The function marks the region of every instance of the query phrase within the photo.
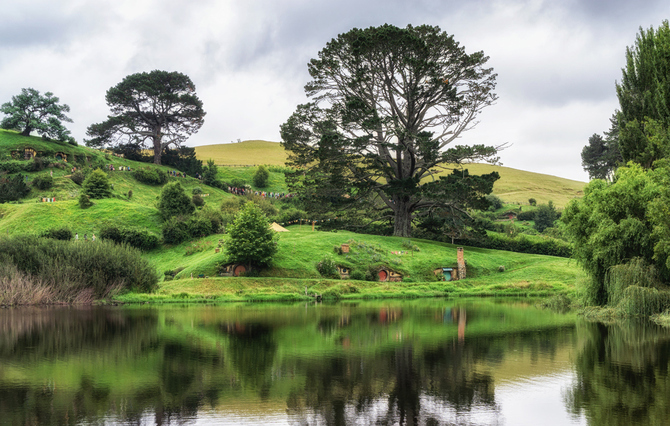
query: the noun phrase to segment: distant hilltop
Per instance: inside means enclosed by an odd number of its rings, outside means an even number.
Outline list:
[[[463,166],[473,174],[483,174],[497,171],[502,177],[495,183],[493,193],[506,202],[527,204],[529,198],[533,198],[539,203],[546,203],[551,200],[558,208],[563,208],[571,199],[581,197],[586,183],[544,174],[531,172],[500,166],[494,166],[486,164],[470,164]],[[287,156],[280,143],[260,140],[249,140],[235,143],[220,144],[199,146],[195,147],[197,158],[205,162],[209,159],[213,159],[216,165],[238,167],[263,165],[284,165]]]

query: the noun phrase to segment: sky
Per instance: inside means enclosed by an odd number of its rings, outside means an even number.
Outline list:
[[[23,88],[31,87],[43,93],[50,91],[71,108],[69,129],[80,144],[86,137],[86,127],[105,120],[110,111],[105,102],[105,92],[131,74],[159,69],[184,73],[191,78],[207,113],[203,127],[185,145],[196,146],[256,139],[280,142],[279,127],[306,98],[303,87],[310,80],[306,65],[330,40],[351,29],[383,25],[436,25],[452,36],[470,53],[482,50],[489,58],[488,65],[497,73],[496,104],[484,109],[475,128],[462,134],[458,144],[510,145],[499,154],[503,166],[588,182],[588,174],[582,170],[580,154],[590,135],[608,130],[610,117],[618,106],[614,84],[620,80],[627,46],[633,46],[640,28],[657,27],[670,16],[670,2],[666,0],[378,0],[30,0],[3,0],[0,30],[0,103],[7,102]]]

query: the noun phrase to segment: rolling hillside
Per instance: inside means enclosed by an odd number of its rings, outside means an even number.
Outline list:
[[[494,166],[486,164],[471,164],[466,167],[472,174],[481,174],[496,171],[500,174],[501,178],[494,186],[493,193],[508,203],[528,204],[528,198],[535,198],[538,203],[546,203],[551,200],[559,208],[563,208],[571,199],[581,197],[586,183],[543,174],[524,171],[502,166]],[[264,141],[254,140],[228,144],[209,145],[196,147],[196,156],[204,162],[211,158],[218,165],[230,165],[232,174],[244,174],[242,166],[247,166],[263,164],[268,165],[283,165],[286,158],[286,154],[279,143]],[[251,175],[252,171],[248,171],[247,175]]]

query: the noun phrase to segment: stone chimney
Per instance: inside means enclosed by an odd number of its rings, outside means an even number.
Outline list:
[[[465,264],[463,248],[458,246],[457,251],[457,259],[458,279],[465,279],[466,277],[466,266]]]

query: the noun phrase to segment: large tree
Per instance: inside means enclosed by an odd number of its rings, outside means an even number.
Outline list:
[[[99,147],[129,143],[138,143],[145,147],[147,143],[154,152],[154,164],[161,164],[161,155],[164,149],[169,146],[177,147],[192,134],[197,132],[203,124],[205,114],[202,103],[195,93],[195,86],[189,77],[181,73],[155,70],[148,73],[144,72],[130,75],[106,92],[106,101],[112,113],[105,122],[90,125],[86,133],[92,139],[85,141],[88,146]]]
[[[620,109],[616,114],[619,128],[619,147],[625,162],[634,161],[647,168],[652,166],[653,162],[670,154],[670,27],[666,19],[657,29],[651,28],[647,30],[641,29],[636,38],[635,45],[626,49],[626,66],[622,70],[622,80],[616,86]]]
[[[612,180],[616,169],[623,161],[619,148],[619,142],[618,138],[619,132],[616,117],[611,119],[612,126],[608,132],[605,132],[605,137],[594,133],[588,140],[588,144],[582,149],[581,156],[583,169],[588,172],[591,179],[601,179]]]
[[[462,208],[446,189],[448,181],[437,176],[448,165],[477,160],[497,161],[496,148],[484,145],[447,147],[476,124],[479,113],[497,99],[494,91],[496,75],[485,65],[488,59],[481,51],[469,54],[449,35],[434,26],[409,26],[403,29],[388,25],[364,29],[354,29],[330,41],[308,65],[312,81],[304,87],[312,101],[299,107],[281,128],[282,144],[289,153],[288,163],[300,169],[290,180],[293,191],[301,191],[323,206],[337,207],[367,202],[385,210],[393,217],[394,235],[409,236],[414,215],[439,207]],[[491,181],[497,178],[496,174],[488,176]],[[473,196],[485,196],[472,191]]]
[[[0,126],[4,129],[19,130],[23,136],[28,136],[34,131],[47,138],[65,141],[73,140],[69,132],[61,122],[73,122],[64,114],[70,111],[70,107],[65,104],[59,104],[59,98],[54,96],[50,91],[41,95],[39,91],[31,88],[23,88],[20,94],[12,97],[11,101],[0,105],[0,111],[7,116],[0,122]]]

